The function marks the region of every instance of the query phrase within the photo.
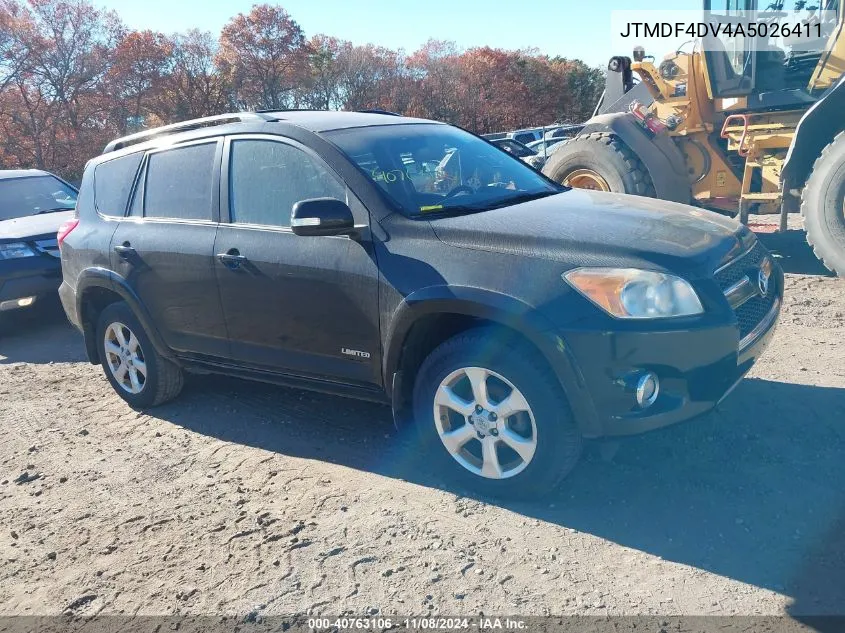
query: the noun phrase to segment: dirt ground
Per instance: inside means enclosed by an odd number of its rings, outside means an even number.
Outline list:
[[[539,503],[490,503],[414,469],[415,445],[394,431],[389,410],[381,406],[221,378],[191,378],[181,399],[142,415],[130,409],[112,391],[98,368],[84,362],[81,339],[54,305],[6,322],[0,349],[0,615],[95,614],[477,614],[845,614],[845,283],[825,275],[808,251],[800,231],[761,235],[788,271],[785,307],[776,336],[764,359],[717,411],[701,419],[640,437],[589,445],[583,462],[556,494]]]

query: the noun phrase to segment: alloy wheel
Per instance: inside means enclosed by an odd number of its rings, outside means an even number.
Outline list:
[[[129,394],[139,394],[144,389],[147,379],[147,366],[143,350],[138,339],[128,326],[122,323],[114,322],[106,328],[104,338],[104,348],[107,366],[118,385]]]
[[[486,368],[466,367],[453,371],[441,381],[434,398],[434,422],[441,441],[448,452],[462,467],[475,474],[490,479],[504,479],[515,476],[524,470],[534,457],[537,447],[537,428],[531,407],[519,389],[503,376]]]

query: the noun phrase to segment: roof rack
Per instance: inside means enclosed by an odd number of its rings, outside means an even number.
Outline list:
[[[275,122],[279,119],[260,112],[240,112],[200,118],[174,124],[162,126],[130,135],[114,140],[107,144],[103,151],[104,154],[119,150],[129,146],[151,140],[160,137],[203,128],[229,124],[239,122],[254,121]]]
[[[403,115],[393,112],[380,109],[363,109],[356,112],[363,113],[378,114],[391,116],[395,116],[399,117]]]
[[[269,114],[281,112],[329,112],[330,110],[318,108],[272,108],[268,109],[264,109],[258,110],[253,111],[258,114]]]

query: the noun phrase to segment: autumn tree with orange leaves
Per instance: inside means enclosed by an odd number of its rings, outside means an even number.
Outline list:
[[[355,110],[377,108],[454,123],[480,133],[587,119],[602,91],[604,74],[580,61],[542,56],[533,51],[509,51],[488,47],[460,50],[454,43],[431,40],[411,54],[371,44],[358,45],[323,34],[308,37],[282,6],[258,3],[249,13],[235,15],[217,35],[194,30],[173,34],[130,30],[116,13],[100,10],[88,0],[0,0],[0,168],[36,167],[51,170],[71,180],[79,180],[85,162],[116,136],[167,123],[236,110],[303,108]]]
[[[230,86],[233,103],[243,109],[281,109],[297,106],[297,89],[308,76],[308,46],[302,30],[282,7],[267,5],[256,5],[249,14],[239,14],[224,26],[220,38],[220,47],[217,59],[219,71]]]

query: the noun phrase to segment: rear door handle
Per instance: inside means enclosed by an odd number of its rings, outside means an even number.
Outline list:
[[[228,268],[233,269],[237,269],[244,263],[248,261],[248,258],[240,254],[238,250],[233,248],[226,252],[217,254],[217,257],[222,264]]]
[[[113,250],[123,259],[128,259],[138,254],[137,253],[136,250],[130,246],[128,242],[121,245],[114,246]]]

